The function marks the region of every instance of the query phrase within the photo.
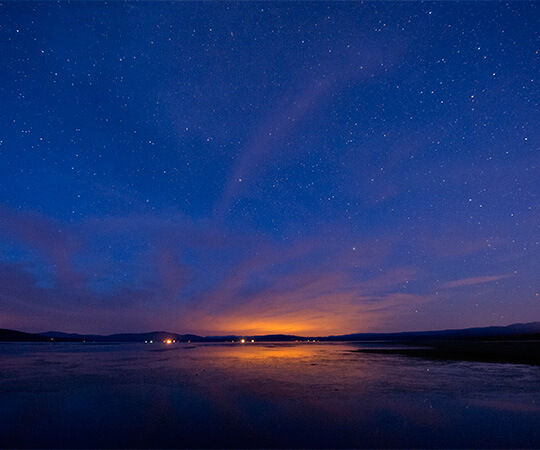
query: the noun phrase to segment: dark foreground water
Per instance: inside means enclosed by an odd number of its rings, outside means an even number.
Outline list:
[[[434,361],[402,356],[353,353],[355,344],[213,344],[207,345],[123,344],[113,345],[0,343],[0,448],[40,447],[71,448],[173,447],[232,448],[440,447],[540,448],[540,366]]]

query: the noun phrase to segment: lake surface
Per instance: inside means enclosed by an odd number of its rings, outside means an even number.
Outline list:
[[[540,448],[540,366],[463,362],[446,362],[392,355],[354,353],[360,344],[325,343],[233,344],[129,344],[95,345],[90,344],[0,343],[0,448],[38,447],[43,448],[164,448],[179,447],[202,448],[370,448],[385,447]]]

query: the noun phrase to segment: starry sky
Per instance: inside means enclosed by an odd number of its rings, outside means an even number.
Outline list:
[[[39,332],[50,330],[89,333],[137,332],[159,330],[207,335],[289,333],[313,335],[471,327],[540,320],[539,184],[540,130],[540,4],[533,2],[477,2],[6,2],[0,4],[0,327]]]

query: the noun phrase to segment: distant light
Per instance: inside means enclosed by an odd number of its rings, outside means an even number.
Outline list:
[[[253,343],[256,341],[252,340],[250,341]]]
[[[150,340],[150,343],[153,343],[153,340]]]
[[[145,342],[146,343],[148,343],[147,339]]]
[[[165,340],[164,343],[168,344],[172,344],[172,340],[168,339],[169,340]]]
[[[241,343],[245,343],[245,339],[241,339],[240,343],[241,341]]]

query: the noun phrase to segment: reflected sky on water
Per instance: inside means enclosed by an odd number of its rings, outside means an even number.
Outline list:
[[[291,448],[320,447],[540,447],[540,366],[437,361],[393,355],[361,354],[352,352],[359,345],[338,343],[150,344],[85,345],[81,344],[24,344],[0,344],[0,447],[91,447],[95,448],[126,447],[196,447]]]

